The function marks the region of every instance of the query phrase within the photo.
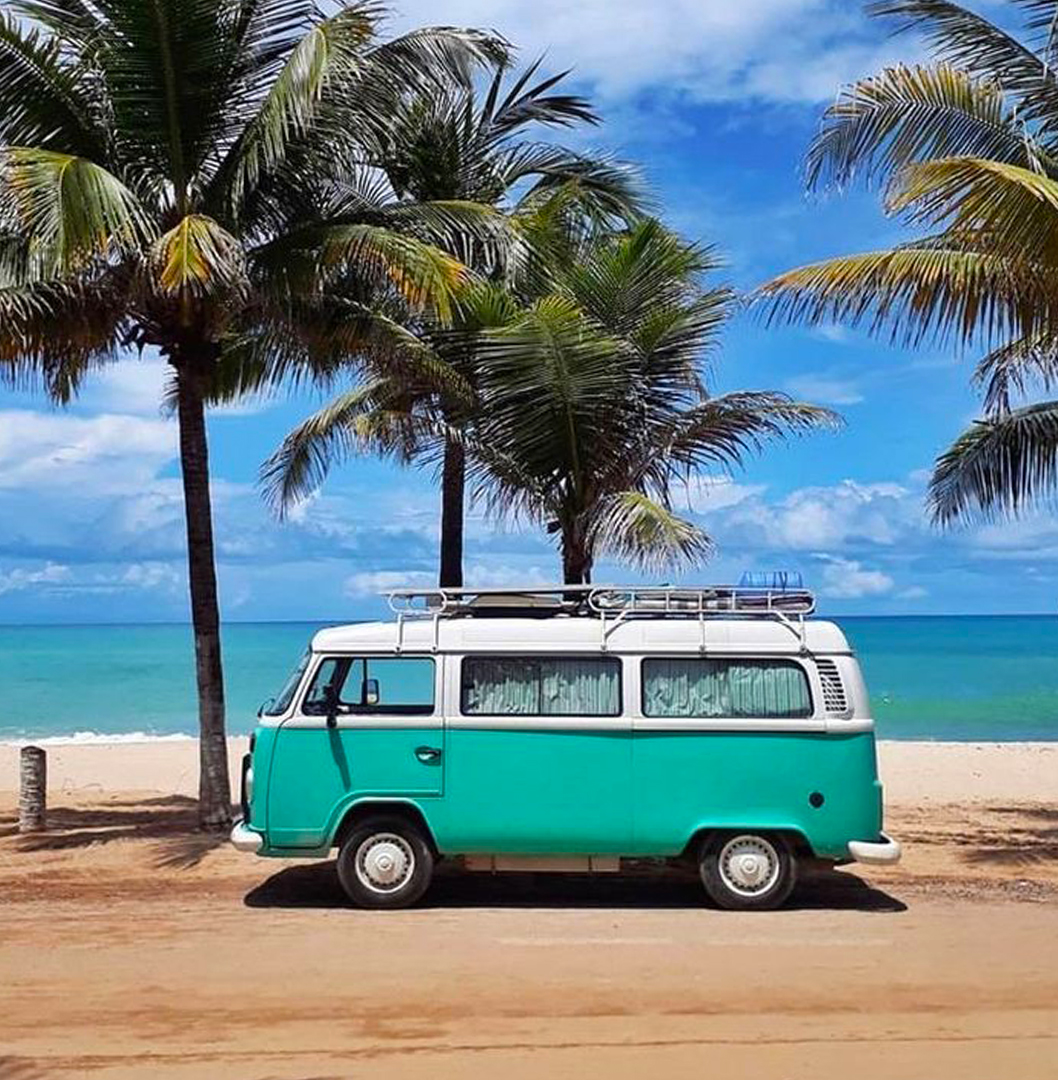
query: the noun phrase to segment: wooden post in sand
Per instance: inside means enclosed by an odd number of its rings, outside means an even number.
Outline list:
[[[42,832],[46,826],[46,798],[47,782],[46,751],[33,745],[21,748],[20,766],[19,833]]]

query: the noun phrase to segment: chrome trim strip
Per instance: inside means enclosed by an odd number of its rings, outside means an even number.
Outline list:
[[[872,719],[840,720],[824,718],[785,721],[770,719],[664,719],[623,716],[617,717],[455,716],[446,721],[440,717],[339,717],[335,730],[440,730],[446,727],[451,730],[526,731],[556,732],[567,731],[626,731],[682,733],[705,732],[751,733],[760,732],[793,734],[808,733],[836,736],[869,732],[875,728]],[[297,717],[284,721],[260,721],[263,727],[282,727],[292,730],[322,730],[327,728],[325,717]]]

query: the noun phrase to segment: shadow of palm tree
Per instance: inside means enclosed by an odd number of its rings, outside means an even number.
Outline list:
[[[154,865],[159,868],[185,870],[195,867],[212,851],[227,843],[228,837],[227,833],[215,833],[197,832],[161,842],[155,849]]]
[[[1013,867],[1027,867],[1045,862],[1058,861],[1058,808],[1001,806],[988,808],[990,812],[1011,819],[1003,830],[994,834],[986,833],[977,839],[974,848],[963,855],[964,859],[971,864]]]
[[[662,872],[652,874],[611,876],[505,873],[496,876],[440,870],[420,906],[428,908],[606,908],[698,909],[708,906],[700,883],[693,876]],[[339,884],[334,861],[285,867],[244,896],[245,905],[257,908],[342,908],[351,906]],[[820,870],[805,877],[789,902],[788,908],[898,913],[908,910],[906,904],[851,874]]]
[[[96,807],[55,807],[48,810],[46,831],[19,836],[15,841],[16,850],[28,852],[67,850],[131,839],[154,839],[159,841],[155,865],[162,868],[187,869],[197,865],[210,852],[226,841],[227,833],[204,833],[198,829],[196,800],[181,794],[132,800],[116,800]],[[0,818],[0,836],[17,836],[17,817],[6,815]]]

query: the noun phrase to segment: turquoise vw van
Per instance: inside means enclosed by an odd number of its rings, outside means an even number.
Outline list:
[[[860,669],[840,628],[812,618],[812,595],[799,589],[621,587],[493,592],[453,590],[393,593],[394,620],[319,631],[280,694],[262,713],[243,766],[243,817],[231,835],[236,848],[266,856],[328,857],[336,848],[339,881],[355,905],[373,908],[403,908],[422,898],[440,859],[480,871],[535,870],[617,872],[625,860],[662,860],[696,867],[709,898],[724,909],[771,909],[788,899],[803,861],[895,863],[901,848],[884,834],[873,725]]]

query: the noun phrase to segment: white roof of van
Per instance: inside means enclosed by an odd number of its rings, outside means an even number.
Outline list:
[[[511,652],[601,652],[604,622],[597,617],[572,616],[540,618],[480,617],[433,618],[406,618],[401,627],[396,620],[338,626],[321,630],[312,638],[313,651],[343,653],[360,651],[391,652],[399,646],[405,652],[506,653]],[[798,653],[802,650],[801,626],[804,632],[804,644],[811,653],[845,654],[851,651],[844,634],[834,623],[811,619],[786,623],[774,617],[736,618],[708,617],[702,624],[695,618],[633,617],[617,624],[608,619],[607,652],[698,652],[704,635],[706,650],[748,653]]]

